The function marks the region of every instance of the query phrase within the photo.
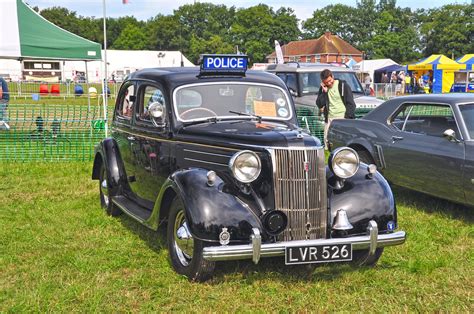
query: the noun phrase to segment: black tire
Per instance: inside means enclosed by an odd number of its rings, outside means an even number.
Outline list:
[[[363,250],[353,251],[353,258],[351,264],[356,267],[363,266],[373,266],[377,263],[381,256],[383,252],[384,248],[377,248],[374,254],[370,256],[369,255],[369,250]]]
[[[115,192],[111,188],[109,182],[107,171],[104,163],[102,162],[100,169],[99,181],[100,201],[101,205],[105,210],[108,215],[114,216],[118,216],[123,212],[111,201],[111,197],[115,195]]]
[[[365,150],[359,150],[357,152],[359,156],[359,160],[362,162],[368,164],[366,165],[375,164],[375,162],[373,158],[369,152]]]
[[[183,226],[186,222],[185,212],[185,208],[183,203],[179,197],[175,197],[171,205],[168,218],[167,235],[167,242],[171,263],[176,272],[186,276],[189,280],[201,282],[211,278],[215,266],[215,262],[210,261],[203,259],[203,249],[205,245],[205,242],[192,238],[192,235],[187,230],[186,235],[190,238],[186,239],[178,239],[177,234],[178,230],[184,231],[187,228]]]

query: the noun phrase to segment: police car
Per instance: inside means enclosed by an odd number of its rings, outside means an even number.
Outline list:
[[[298,125],[293,102],[284,83],[274,74],[247,70],[248,58],[241,55],[205,55],[199,68],[158,68],[141,70],[130,75],[121,87],[117,98],[110,136],[97,145],[92,177],[99,181],[100,200],[107,213],[114,216],[124,213],[153,230],[166,225],[167,241],[171,263],[175,270],[193,280],[202,281],[212,276],[216,261],[250,259],[257,264],[261,258],[281,256],[287,264],[301,264],[351,261],[356,264],[374,265],[385,247],[405,242],[405,233],[397,230],[396,207],[390,187],[373,165],[361,164],[356,152],[348,147],[333,151],[326,167],[324,149],[318,139],[307,134]]]

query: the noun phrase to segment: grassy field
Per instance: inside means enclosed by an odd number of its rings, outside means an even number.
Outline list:
[[[398,188],[394,189],[399,211],[399,224],[409,235],[405,245],[386,249],[377,267],[355,269],[348,265],[321,266],[312,271],[304,267],[285,267],[281,259],[264,260],[257,266],[248,261],[231,262],[218,264],[214,280],[204,283],[192,283],[172,270],[161,234],[146,229],[126,216],[114,218],[105,215],[99,205],[97,182],[90,180],[91,163],[63,163],[59,166],[49,163],[0,163],[0,246],[0,312],[113,312],[180,311],[212,312],[245,311],[272,312],[280,311],[404,312],[474,312],[474,245],[473,210]]]

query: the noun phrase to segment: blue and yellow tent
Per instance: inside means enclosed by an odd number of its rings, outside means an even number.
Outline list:
[[[467,70],[474,70],[474,54],[467,54],[457,59],[456,61],[461,64],[465,64]]]
[[[462,70],[466,68],[466,64],[461,64],[443,55],[432,55],[425,59],[424,59],[419,62],[408,66],[408,71],[416,71],[420,75],[422,75],[428,71],[432,71],[432,77],[433,81],[432,90],[433,93],[447,93],[450,91],[451,87],[454,82],[454,71]]]

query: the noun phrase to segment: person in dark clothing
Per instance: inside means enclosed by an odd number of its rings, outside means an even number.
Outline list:
[[[0,129],[7,130],[11,129],[8,123],[8,115],[7,110],[10,97],[7,83],[3,77],[0,77]]]
[[[326,69],[321,72],[321,84],[316,101],[316,104],[320,110],[320,114],[324,115],[325,124],[324,133],[324,142],[327,148],[330,149],[329,144],[327,141],[327,133],[330,125],[333,119],[355,119],[355,113],[356,105],[354,100],[352,91],[348,83],[343,80],[335,80],[333,74],[329,69]]]

